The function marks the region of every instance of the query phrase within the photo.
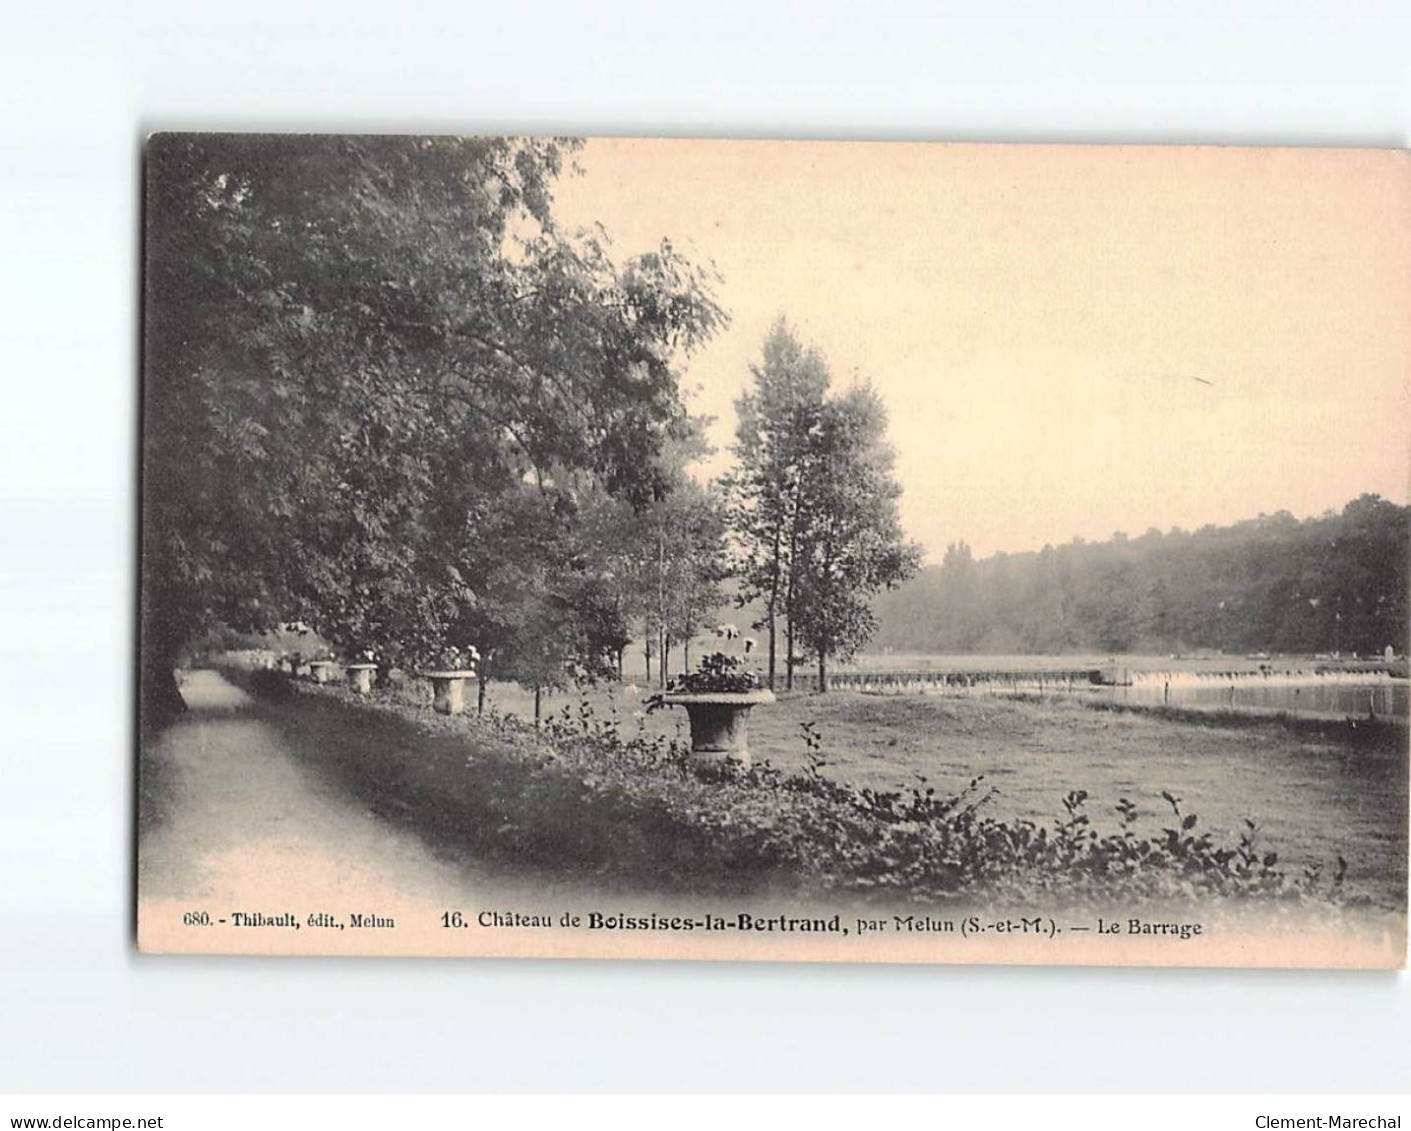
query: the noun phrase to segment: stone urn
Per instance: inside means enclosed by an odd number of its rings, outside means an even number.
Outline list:
[[[661,702],[666,705],[682,706],[686,709],[690,723],[693,761],[702,766],[718,766],[730,759],[749,766],[748,731],[749,714],[754,706],[776,702],[774,693],[766,689],[739,692],[668,692],[662,695]]]
[[[464,708],[464,685],[466,680],[477,677],[474,669],[448,669],[450,670],[424,671],[418,673],[421,677],[431,680],[433,689],[433,707],[436,712],[446,715],[461,714]]]
[[[339,666],[335,660],[315,660],[308,663],[310,678],[317,684],[327,684],[333,680],[335,669]]]
[[[352,663],[345,666],[349,684],[355,692],[361,695],[370,695],[372,688],[372,678],[378,664],[369,662]]]

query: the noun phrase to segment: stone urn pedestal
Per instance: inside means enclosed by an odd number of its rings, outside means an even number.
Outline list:
[[[751,763],[748,742],[748,722],[753,706],[776,702],[773,692],[763,689],[746,692],[668,692],[661,697],[662,704],[685,707],[690,722],[692,746],[692,760],[700,767],[718,767],[731,760],[747,766]]]
[[[308,663],[309,673],[312,681],[318,684],[327,684],[333,680],[335,669],[339,666],[336,661],[328,660],[315,660]]]
[[[462,713],[464,709],[464,686],[466,679],[476,678],[476,672],[471,669],[456,670],[424,671],[417,674],[431,681],[433,689],[433,708],[438,714],[453,715]]]
[[[353,663],[345,666],[349,684],[355,692],[361,695],[370,695],[372,688],[372,677],[377,668],[376,663]]]

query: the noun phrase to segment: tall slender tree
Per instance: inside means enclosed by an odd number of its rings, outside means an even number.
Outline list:
[[[752,367],[753,385],[737,402],[736,470],[726,479],[733,530],[738,549],[741,603],[760,600],[768,639],[769,682],[777,682],[777,621],[785,620],[785,681],[792,688],[797,644],[802,643],[818,657],[820,689],[826,690],[827,657],[851,653],[867,639],[873,624],[868,602],[871,595],[908,577],[919,560],[919,550],[901,536],[896,504],[900,491],[893,473],[894,455],[886,440],[886,411],[873,389],[864,383],[830,399],[828,366],[818,350],[802,346],[786,322],[780,319],[764,343],[762,364]]]
[[[689,643],[704,625],[706,616],[726,600],[721,584],[729,574],[725,549],[725,509],[718,492],[684,476],[670,494],[634,515],[625,539],[632,559],[626,578],[636,595],[644,635],[650,643],[649,654],[657,658],[656,681],[663,686],[669,675],[672,652],[679,647],[685,652],[684,662],[689,665]]]
[[[799,552],[810,485],[815,434],[820,424],[830,375],[823,357],[814,349],[802,346],[786,320],[779,318],[764,341],[761,363],[751,366],[752,386],[736,400],[735,470],[723,480],[736,547],[740,605],[759,600],[765,609],[759,626],[767,633],[767,672],[770,687],[776,684],[778,621],[789,612],[795,578],[793,565]],[[792,675],[792,655],[785,659]]]
[[[814,455],[808,502],[794,567],[796,579],[790,612],[791,629],[816,656],[819,692],[827,692],[827,667],[830,657],[852,655],[866,643],[876,626],[869,599],[881,589],[893,587],[911,576],[919,566],[921,550],[902,535],[897,505],[901,490],[894,473],[894,452],[886,438],[886,409],[870,384],[859,384],[825,403],[819,426],[812,434]]]

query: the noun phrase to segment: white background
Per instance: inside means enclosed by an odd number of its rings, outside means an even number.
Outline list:
[[[293,3],[107,3],[11,7],[0,26],[0,727],[0,1091],[798,1089],[1401,1091],[1411,1085],[1411,989],[1405,975],[1180,971],[138,958],[131,949],[131,699],[138,158],[145,130],[186,127],[1036,140],[1405,145],[1411,116],[1411,23],[1390,4],[1130,4],[712,3],[688,12],[657,4]]]

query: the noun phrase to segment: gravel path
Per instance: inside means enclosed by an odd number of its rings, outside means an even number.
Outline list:
[[[322,781],[293,755],[293,738],[255,710],[250,697],[214,671],[190,671],[180,688],[190,711],[163,734],[149,755],[172,784],[165,818],[143,834],[139,848],[139,893],[144,904],[177,900],[208,908],[213,915],[225,910],[279,907],[291,899],[300,910],[327,907],[340,914],[356,908],[389,908],[409,900],[455,907],[483,879],[472,871],[437,859],[413,836],[390,827],[332,785]]]

